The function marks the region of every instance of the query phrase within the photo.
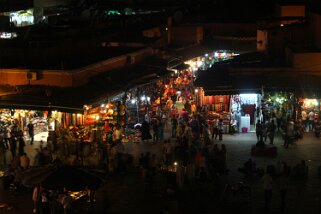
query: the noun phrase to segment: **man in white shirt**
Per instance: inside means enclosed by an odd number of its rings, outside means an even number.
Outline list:
[[[305,110],[302,110],[301,114],[302,118],[302,125],[303,125],[305,130],[306,130],[308,125],[307,122],[307,114]]]
[[[148,112],[145,114],[145,118],[144,118],[147,123],[150,124],[151,118],[150,119],[150,114]]]
[[[309,122],[309,132],[310,130],[313,131],[314,129],[314,127],[315,123],[314,125],[315,114],[313,110],[308,114]]]

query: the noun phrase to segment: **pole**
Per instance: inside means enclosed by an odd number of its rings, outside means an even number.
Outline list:
[[[139,111],[138,100],[136,100],[136,104],[137,118],[137,122],[138,124],[140,120],[139,115]]]

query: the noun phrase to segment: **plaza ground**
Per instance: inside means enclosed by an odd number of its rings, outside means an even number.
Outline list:
[[[219,144],[224,143],[227,148],[227,166],[229,170],[229,174],[221,178],[222,182],[236,183],[240,181],[243,181],[251,186],[252,192],[251,198],[247,198],[240,196],[235,196],[235,198],[230,198],[222,204],[217,203],[217,197],[215,193],[211,194],[204,193],[201,186],[195,186],[177,193],[172,199],[164,201],[160,196],[166,182],[165,178],[160,173],[156,178],[153,184],[146,184],[141,178],[138,172],[133,172],[112,177],[105,183],[97,193],[97,204],[91,213],[113,213],[117,214],[126,213],[159,213],[164,207],[172,213],[212,213],[218,211],[228,211],[242,213],[260,213],[265,212],[276,213],[280,213],[279,204],[280,200],[278,187],[275,182],[273,189],[273,193],[271,209],[268,211],[264,211],[264,194],[261,180],[258,176],[246,177],[241,173],[238,170],[250,156],[251,146],[256,143],[256,138],[255,133],[247,133],[245,134],[225,135],[222,142],[214,142]],[[303,139],[298,141],[287,149],[283,148],[283,142],[280,134],[276,134],[275,144],[278,148],[278,153],[277,157],[252,157],[253,160],[257,163],[257,167],[265,167],[271,164],[275,165],[278,160],[284,160],[289,165],[293,167],[302,160],[306,160],[309,170],[309,176],[306,182],[294,180],[290,180],[287,197],[287,204],[286,213],[303,213],[312,214],[321,212],[321,187],[320,189],[321,180],[318,174],[318,167],[321,166],[321,139],[317,139],[312,133],[306,133]],[[20,214],[27,213],[31,213],[32,209],[31,192],[26,192],[16,196],[4,191],[1,186],[0,193],[0,214],[5,213],[15,213]],[[125,151],[136,156],[143,152],[150,152],[161,156],[162,144],[140,143],[125,143]],[[33,146],[27,145],[26,150],[29,156],[33,159],[35,147],[40,146],[38,141]],[[79,210],[79,213],[88,213],[91,211]]]

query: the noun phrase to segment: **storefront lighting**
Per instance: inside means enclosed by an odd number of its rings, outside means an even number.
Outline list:
[[[217,53],[216,51],[214,54],[215,57],[218,57],[219,55],[218,51]]]
[[[144,97],[143,95],[141,98],[141,101],[145,101],[146,99],[145,95]]]
[[[203,62],[201,61],[197,61],[197,67],[201,67],[203,64]]]
[[[78,113],[77,116],[77,117],[81,117],[82,115]]]
[[[106,106],[103,104],[101,104],[102,109],[104,107]]]
[[[99,120],[100,117],[98,116],[96,116],[96,120]]]
[[[135,104],[136,102],[135,98],[134,100],[133,98],[131,101],[131,104]]]
[[[54,131],[55,131],[55,121],[52,121],[50,124],[51,130]]]
[[[176,92],[178,96],[179,95],[181,94],[181,91],[178,91]]]
[[[314,103],[314,105],[317,106],[320,104],[318,102],[315,98]]]
[[[84,109],[87,110],[89,110],[89,107],[86,105],[84,105]]]
[[[205,57],[208,57],[208,54],[206,52]]]
[[[176,162],[174,162],[174,165],[177,166],[179,164]]]
[[[147,97],[147,101],[150,102],[150,97]]]
[[[110,107],[108,103],[106,106],[107,109]]]
[[[195,93],[198,93],[198,89],[195,89]]]

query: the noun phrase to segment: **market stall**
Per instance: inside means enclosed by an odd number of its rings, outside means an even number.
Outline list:
[[[215,95],[211,96],[205,95],[205,92],[203,88],[197,88],[197,93],[195,89],[195,91],[198,102],[205,110],[210,115],[217,115],[218,118],[223,118],[226,124],[234,124],[238,125],[238,130],[242,132],[242,127],[245,132],[250,131],[254,129],[255,122],[259,116],[260,112],[256,107],[260,106],[261,96],[258,94],[248,94],[226,95]]]
[[[206,115],[206,119],[209,125],[210,124],[212,126],[216,126],[220,123],[218,122],[221,121],[223,126],[223,133],[228,134],[226,133],[230,133],[232,122],[231,124],[232,117],[230,113],[225,111],[223,112],[218,113],[214,111],[208,111]]]

